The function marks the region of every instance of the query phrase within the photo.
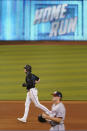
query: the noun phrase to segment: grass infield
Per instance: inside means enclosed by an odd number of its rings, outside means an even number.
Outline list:
[[[26,95],[26,90],[20,85],[24,82],[25,76],[25,75],[23,71],[24,70],[23,68],[26,63],[31,64],[33,68],[33,73],[40,77],[41,81],[39,82],[41,83],[36,86],[38,88],[39,94],[39,99],[42,100],[50,100],[51,98],[51,93],[56,90],[62,91],[64,100],[87,100],[87,45],[38,45],[3,45],[5,46],[0,46],[0,100],[24,100]]]

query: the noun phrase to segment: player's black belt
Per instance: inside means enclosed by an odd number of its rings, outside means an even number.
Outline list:
[[[27,88],[27,92],[31,91],[29,90],[36,87],[32,87],[28,89]]]
[[[50,125],[53,127],[57,126],[58,125],[63,125],[65,123],[60,123],[62,124]]]
[[[51,126],[53,127],[57,125],[63,125],[65,123],[63,122],[64,123],[59,123],[52,121],[50,121]]]

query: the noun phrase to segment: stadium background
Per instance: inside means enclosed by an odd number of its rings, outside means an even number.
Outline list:
[[[37,87],[39,91],[39,99],[43,101],[39,101],[43,104],[48,108],[51,109],[52,101],[45,101],[46,100],[51,100],[51,95],[50,95],[53,91],[58,90],[62,91],[63,95],[63,102],[66,108],[66,117],[65,122],[66,130],[87,130],[87,42],[83,40],[87,40],[87,14],[86,16],[87,8],[87,0],[58,0],[54,0],[50,2],[49,0],[45,1],[29,0],[0,0],[0,130],[47,130],[51,127],[47,123],[46,125],[39,123],[37,119],[38,114],[42,113],[42,111],[38,109],[32,104],[31,105],[27,124],[18,123],[17,118],[23,116],[25,99],[26,95],[26,89],[21,86],[24,81],[25,77],[24,73],[23,68],[25,64],[31,64],[33,68],[33,72],[40,77],[41,81]],[[33,25],[36,9],[47,8],[50,3],[51,8],[52,7],[63,3],[68,4],[66,16],[63,20],[64,22],[68,18],[72,19],[73,17],[77,17],[77,22],[75,31],[68,34],[53,37],[49,39],[48,34],[49,36],[50,30],[51,22],[44,23]],[[59,41],[61,40],[71,40],[69,41]],[[44,41],[38,41],[43,39]],[[46,40],[50,40],[52,41],[45,41]]]
[[[76,44],[78,45],[61,45],[61,42],[59,46],[55,45],[54,42],[49,45],[50,43],[46,45],[45,42],[41,45],[36,45],[42,43],[42,41],[38,42],[38,41],[33,44],[30,41],[26,43],[30,44],[32,45],[14,45],[17,43],[10,42],[10,46],[2,44],[9,44],[9,41],[7,42],[1,42],[2,46],[0,46],[0,100],[24,100],[25,98],[26,92],[25,88],[20,87],[24,81],[25,75],[23,71],[23,69],[24,65],[28,63],[32,65],[33,69],[33,73],[37,74],[40,77],[41,81],[39,85],[37,85],[39,92],[39,96],[40,100],[50,100],[51,98],[50,94],[55,90],[59,90],[63,92],[64,98],[64,100],[87,100],[87,46]],[[77,22],[76,31],[75,33],[54,37],[49,40],[68,40],[66,39],[73,40],[86,40],[87,38],[87,33],[86,29],[87,25],[86,13],[87,9],[87,1],[83,0],[74,1],[68,0],[64,0],[60,1],[54,0],[50,2],[49,0],[47,1],[42,0],[42,1],[35,0],[37,1],[30,0],[0,0],[0,40],[7,41],[5,40],[40,40],[45,39],[43,40],[49,39],[48,36],[49,29],[46,27],[49,27],[50,22],[45,23],[42,23],[38,25],[33,25],[34,21],[35,13],[36,9],[44,8],[49,6],[50,3],[50,6],[61,4],[65,4],[65,3],[69,5],[67,15],[69,18],[77,16]],[[56,42],[57,45],[60,42]],[[42,34],[40,37],[40,33]],[[71,42],[68,43],[71,44]]]

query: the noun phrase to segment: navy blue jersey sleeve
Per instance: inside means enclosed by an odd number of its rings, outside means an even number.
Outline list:
[[[39,79],[39,77],[33,74],[35,82],[36,81],[40,80]]]

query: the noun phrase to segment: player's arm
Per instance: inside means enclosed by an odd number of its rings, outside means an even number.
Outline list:
[[[50,117],[50,116],[45,114],[44,112],[42,115],[43,118],[54,121],[58,123],[60,123],[62,119],[62,117],[57,117],[59,118],[55,117]]]
[[[27,85],[28,84],[24,83],[23,82],[22,87],[27,87]]]
[[[40,82],[40,78],[35,75],[34,74],[35,78],[35,84],[38,84]]]
[[[24,87],[26,87],[30,84],[30,80],[28,75],[26,78],[27,79],[27,83],[23,83],[22,86]]]
[[[35,82],[37,85],[40,81],[40,78],[39,80],[35,80]]]

